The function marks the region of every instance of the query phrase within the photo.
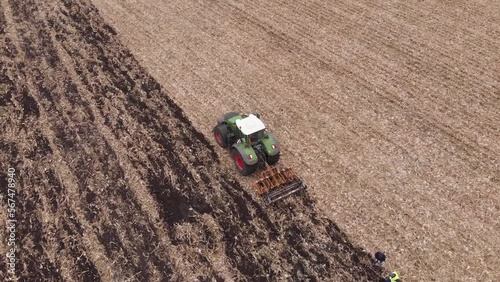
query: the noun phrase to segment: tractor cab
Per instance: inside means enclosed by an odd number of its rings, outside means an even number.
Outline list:
[[[251,114],[242,119],[236,120],[236,125],[241,132],[243,136],[246,140],[248,144],[254,144],[260,140],[264,137],[264,133],[266,128],[264,124],[257,116]]]

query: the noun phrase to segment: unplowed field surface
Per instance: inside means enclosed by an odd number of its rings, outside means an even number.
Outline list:
[[[500,281],[500,94],[500,2],[491,0],[453,1],[427,0],[394,1],[382,0],[367,1],[361,0],[235,1],[159,0],[93,0],[98,9],[141,63],[161,84],[199,130],[210,137],[215,118],[228,111],[259,112],[276,133],[284,148],[283,162],[294,167],[309,185],[309,190],[321,209],[356,241],[372,251],[383,249],[389,255],[387,270],[399,270],[406,281],[425,281],[432,277],[440,281]],[[232,163],[222,154],[223,166],[231,171]],[[254,178],[237,178],[246,188]]]
[[[316,201],[306,192],[267,208],[246,185],[241,185],[232,173],[232,169],[220,161],[219,153],[226,159],[226,155],[193,126],[187,117],[155,79],[151,77],[120,41],[115,30],[103,21],[96,8],[87,1],[62,0],[2,1],[0,5],[0,40],[1,44],[0,85],[1,135],[0,143],[1,215],[0,250],[3,258],[0,262],[0,282],[12,277],[6,271],[7,238],[12,235],[5,227],[7,216],[7,172],[9,167],[15,168],[16,192],[16,272],[24,281],[295,281],[311,279],[317,281],[375,281],[381,270],[373,268],[370,256],[359,247],[353,245],[332,219],[319,212],[315,205]],[[207,120],[215,116],[215,109],[204,109]],[[204,114],[196,113],[196,120]]]

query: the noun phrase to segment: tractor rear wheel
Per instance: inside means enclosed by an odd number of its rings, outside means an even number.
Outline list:
[[[236,167],[240,173],[241,175],[246,176],[252,173],[256,170],[256,165],[250,165],[246,164],[244,160],[242,155],[236,149],[232,149],[231,154],[234,161]]]
[[[228,130],[227,126],[223,124],[224,125],[219,125],[214,127],[213,131],[215,139],[219,146],[223,148],[227,148],[228,145],[227,140],[227,136]]]
[[[267,163],[270,165],[272,165],[278,162],[280,158],[280,154],[276,154],[278,155],[271,156],[267,156]]]

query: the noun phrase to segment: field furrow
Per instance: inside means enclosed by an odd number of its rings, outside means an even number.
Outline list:
[[[81,281],[244,281],[256,279],[265,281],[328,280],[376,280],[381,274],[381,269],[374,266],[368,253],[349,239],[336,223],[317,209],[315,200],[306,191],[269,208],[227,168],[228,157],[220,158],[220,150],[202,133],[194,128],[189,118],[163,86],[151,77],[119,39],[115,30],[101,18],[97,9],[88,1],[50,0],[21,2],[1,0],[0,37],[2,44],[0,83],[1,134],[0,149],[1,216],[7,219],[7,171],[10,166],[16,169],[16,198],[16,274],[22,280]],[[8,252],[6,232],[0,235],[2,252]],[[206,74],[192,72],[192,78],[204,82]],[[203,60],[205,55],[197,51],[190,54]],[[172,76],[174,84],[182,82],[181,77]],[[0,279],[13,278],[3,271]],[[1,260],[2,269],[6,267],[7,260]]]
[[[98,9],[138,60],[157,80],[205,136],[210,136],[214,120],[227,111],[258,112],[277,134],[283,145],[283,162],[295,168],[310,186],[311,197],[318,200],[318,207],[336,221],[358,242],[363,242],[370,250],[385,249],[392,255],[388,268],[404,269],[404,279],[419,281],[433,274],[459,281],[474,281],[478,272],[487,280],[495,280],[500,274],[494,270],[500,262],[496,256],[500,213],[498,185],[500,148],[500,114],[498,42],[499,24],[498,4],[494,1],[370,1],[210,1],[130,1],[92,0]],[[233,165],[224,152],[215,150],[222,158],[221,165],[230,171]],[[236,177],[246,187],[254,178]]]

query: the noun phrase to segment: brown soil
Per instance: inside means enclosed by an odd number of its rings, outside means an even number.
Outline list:
[[[446,281],[500,281],[500,80],[500,6],[498,1],[379,0],[251,1],[226,0],[212,1],[178,0],[166,1],[150,0],[138,1],[92,0],[105,19],[116,28],[120,37],[138,60],[157,80],[203,134],[209,136],[215,119],[226,111],[259,111],[281,140],[284,150],[283,162],[295,168],[308,184],[312,198],[318,200],[318,207],[345,230],[353,240],[373,251],[383,248],[389,256],[388,270],[400,270],[405,281],[424,281],[432,277]],[[229,158],[222,153],[221,160],[224,168],[233,171]],[[237,178],[246,188],[254,178]]]
[[[24,1],[2,0],[0,4],[0,36],[1,48],[0,97],[1,129],[0,149],[1,223],[7,218],[7,168],[16,168],[17,272],[22,281],[135,281],[296,281],[300,280],[375,281],[382,271],[373,267],[370,255],[350,241],[333,220],[318,212],[315,200],[306,192],[269,207],[264,206],[247,185],[239,183],[225,162],[228,157],[192,125],[190,121],[159,83],[146,72],[117,37],[115,30],[104,22],[96,8],[87,1],[60,0]],[[7,253],[7,232],[0,232],[0,253]],[[0,280],[8,279],[5,257],[0,263]],[[219,152],[223,155],[224,163],[219,160]]]

